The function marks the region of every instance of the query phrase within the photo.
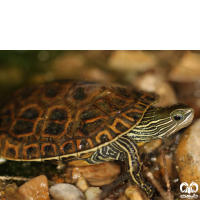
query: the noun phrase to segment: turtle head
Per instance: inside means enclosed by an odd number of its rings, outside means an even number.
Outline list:
[[[180,103],[168,107],[156,108],[152,106],[147,110],[139,124],[130,131],[127,135],[134,139],[137,142],[146,142],[159,138],[163,138],[168,136],[187,126],[192,122],[194,115],[193,109],[190,107],[182,103]]]
[[[171,107],[157,108],[155,111],[154,119],[156,123],[155,126],[158,132],[159,132],[158,137],[159,138],[165,137],[170,135],[185,127],[187,127],[192,121],[194,116],[194,112],[192,108],[182,103],[181,103],[170,106]]]

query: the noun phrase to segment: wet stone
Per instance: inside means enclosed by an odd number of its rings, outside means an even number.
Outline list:
[[[82,192],[77,188],[73,185],[65,183],[58,183],[60,184],[56,184],[49,189],[50,194],[54,200],[85,200],[85,198]]]
[[[162,107],[170,105],[175,104],[177,103],[177,99],[176,94],[174,90],[170,84],[163,78],[159,77],[152,73],[144,73],[146,74],[137,77],[133,82],[136,87],[141,90],[144,91],[156,93],[159,97],[158,99],[159,99],[158,103],[155,105],[159,107],[160,106]]]
[[[59,177],[55,179],[55,183],[64,183],[64,179]]]
[[[95,186],[101,186],[112,183],[117,177],[119,175],[120,171],[120,166],[114,162],[106,162],[101,164],[88,166],[81,167],[67,168],[65,172],[65,174],[68,174],[68,177],[72,177],[72,178],[71,182],[73,183],[80,177],[84,177],[90,185]],[[71,176],[69,176],[69,173],[71,173]]]
[[[83,192],[87,190],[89,186],[85,178],[83,177],[79,177],[76,183],[76,186]]]
[[[198,53],[190,52],[192,51],[187,51],[182,57],[180,61],[176,66],[172,67],[170,72],[169,75],[169,80],[177,82],[188,82],[199,81],[200,73],[200,56]]]
[[[4,191],[2,191],[1,190],[0,195],[1,200],[7,200],[8,199],[7,196],[6,196]]]
[[[48,180],[47,180],[46,176],[42,175],[39,176],[34,178],[24,184],[18,188],[12,197],[11,200],[19,200],[23,199],[24,200],[33,200],[31,199],[38,200],[49,200],[48,184]]]
[[[100,195],[102,191],[99,187],[89,187],[85,192],[86,200],[96,200],[94,199],[98,200]]]
[[[116,200],[128,200],[128,198],[126,196],[123,195],[119,196],[120,197]]]
[[[154,68],[157,62],[156,58],[151,54],[141,51],[115,51],[110,57],[108,61],[108,67],[113,70],[125,73],[144,72],[146,71]]]
[[[8,184],[5,188],[5,192],[8,197],[10,197],[14,194],[18,187],[17,186],[14,182],[13,184]]]
[[[181,138],[177,148],[176,158],[176,162],[177,166],[176,166],[180,180],[181,183],[186,182],[190,185],[193,182],[197,183],[200,189],[200,147],[199,149],[200,143],[200,119],[198,119],[195,123],[190,126],[184,133]],[[200,190],[198,190],[199,195],[200,194]]]
[[[127,197],[131,200],[146,200],[148,199],[145,195],[139,188],[140,187],[134,186],[129,186],[125,191],[125,193],[126,197]]]

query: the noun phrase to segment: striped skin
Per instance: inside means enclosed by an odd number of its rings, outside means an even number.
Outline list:
[[[169,107],[161,108],[157,108],[151,107],[148,109],[139,125],[133,128],[127,135],[135,140],[137,143],[142,142],[146,142],[150,141],[154,139],[167,137],[168,136],[187,126],[191,123],[194,116],[193,109],[186,105],[181,103]],[[179,117],[176,119],[177,115]]]
[[[136,184],[142,188],[144,190],[148,197],[151,197],[153,194],[153,188],[149,183],[145,182],[142,172],[140,158],[138,148],[136,143],[126,135],[121,136],[115,141],[106,146],[104,146],[96,151],[90,158],[84,159],[88,162],[92,164],[93,163],[99,163],[112,160],[117,160],[124,161],[126,165],[126,173],[123,175],[128,175],[128,178],[131,183],[132,184]]]

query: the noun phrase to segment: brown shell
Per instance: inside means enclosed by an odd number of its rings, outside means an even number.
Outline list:
[[[140,92],[132,88],[130,89],[119,87],[105,86],[101,84],[86,82],[64,81],[55,82],[29,87],[16,91],[5,103],[0,111],[0,152],[2,157],[17,160],[21,159],[25,160],[31,159],[55,157],[78,152],[92,148],[111,140],[117,136],[128,131],[140,121],[145,111],[155,100],[155,96],[152,94]]]

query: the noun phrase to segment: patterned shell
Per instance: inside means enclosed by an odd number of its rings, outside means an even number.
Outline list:
[[[0,152],[2,157],[13,160],[25,160],[41,158],[47,158],[75,153],[92,148],[111,140],[121,134],[125,133],[137,124],[138,124],[147,108],[155,101],[155,96],[152,94],[140,92],[132,88],[130,89],[119,87],[105,86],[101,84],[86,82],[64,81],[55,82],[29,87],[16,91],[2,106],[0,112]]]

